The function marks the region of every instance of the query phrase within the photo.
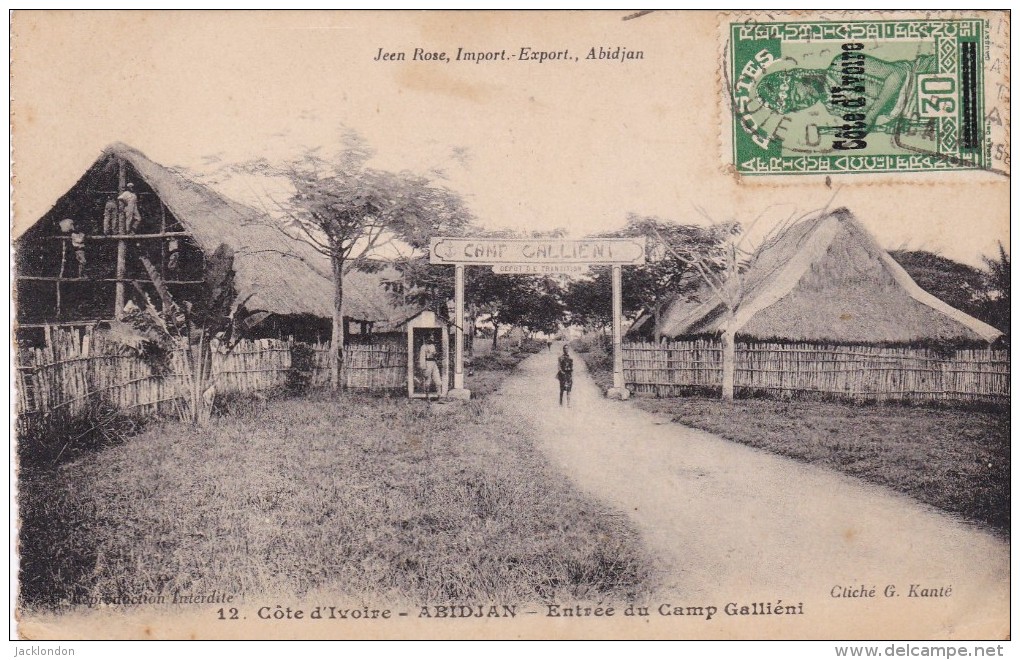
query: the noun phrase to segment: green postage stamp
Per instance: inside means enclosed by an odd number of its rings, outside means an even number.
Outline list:
[[[870,20],[730,23],[728,33],[727,87],[732,115],[733,161],[737,172],[744,175],[909,172],[982,169],[989,166],[991,145],[986,127],[983,64],[987,57],[987,21],[976,18],[943,20]]]

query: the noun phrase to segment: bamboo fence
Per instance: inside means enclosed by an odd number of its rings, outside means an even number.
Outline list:
[[[739,343],[736,351],[735,386],[739,392],[779,396],[825,395],[856,400],[959,401],[1009,403],[1009,351],[984,349],[958,350],[948,357],[923,349],[793,344]],[[134,351],[89,330],[46,328],[44,347],[18,350],[15,403],[19,432],[73,418],[95,410],[99,403],[115,410],[145,415],[177,415],[185,418],[200,396],[193,376],[200,360],[191,347],[180,346],[172,353],[166,372],[159,375]],[[624,344],[624,378],[632,391],[674,397],[694,391],[713,390],[721,387],[721,345],[716,341],[702,340],[659,344]],[[293,369],[293,342],[265,339],[239,342],[229,350],[213,343],[210,378],[218,393],[267,391],[285,385]],[[341,377],[344,388],[355,390],[404,389],[407,376],[407,349],[402,337],[387,337],[377,344],[359,343],[346,346]],[[329,344],[312,345],[311,386],[326,386],[329,382]]]
[[[89,332],[45,328],[46,342],[41,348],[19,350],[16,371],[17,394],[15,403],[19,430],[26,430],[44,418],[57,422],[85,414],[101,402],[115,409],[144,415],[182,413],[182,403],[187,396],[190,367],[186,348],[172,353],[168,372],[157,378],[148,364],[122,345]]]
[[[406,339],[402,336],[388,337],[374,344],[358,343],[349,344],[345,347],[341,378],[342,385],[345,389],[360,390],[393,390],[406,388],[408,359]],[[327,386],[330,380],[329,351],[329,343],[312,345],[313,355],[313,373],[311,381],[313,386]]]
[[[182,345],[172,352],[167,372],[158,375],[135,351],[90,330],[47,328],[42,348],[20,348],[17,355],[15,409],[19,434],[43,426],[56,424],[104,408],[141,415],[167,415],[187,418],[203,393],[196,388],[213,384],[217,393],[251,393],[275,389],[286,385],[293,370],[293,342],[271,339],[241,341],[228,350],[214,341],[211,348],[211,373],[209,383],[199,385],[194,378],[201,359],[194,348]],[[359,343],[346,346],[342,382],[345,388],[363,390],[399,389],[406,387],[407,369],[406,344],[388,337],[380,344]],[[311,386],[323,386],[329,383],[329,344],[312,345]]]
[[[957,350],[948,356],[926,349],[855,346],[828,346],[808,344],[739,343],[736,348],[735,387],[739,392],[783,397],[817,395],[867,401],[900,400],[917,402],[956,401],[1008,403],[1010,396],[1009,351],[986,349]],[[701,389],[721,387],[722,349],[718,341],[700,340],[687,342],[626,344],[623,352],[625,381],[632,390],[661,396],[674,396]]]
[[[292,365],[291,343],[275,339],[241,340],[229,350],[217,347],[212,354],[212,373],[217,392],[249,393],[269,390],[286,385]]]
[[[661,397],[676,396],[703,389],[720,388],[722,383],[722,351],[719,343],[706,340],[657,344],[653,343],[629,343],[623,345],[624,379],[631,391],[654,394]]]

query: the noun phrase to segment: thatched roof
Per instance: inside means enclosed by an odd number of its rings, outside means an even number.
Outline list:
[[[1002,334],[999,330],[954,308],[922,290],[848,210],[842,209],[795,224],[764,245],[754,265],[744,274],[745,295],[732,323],[736,334],[754,338],[799,341],[859,343],[906,343],[929,340],[952,340],[993,341]],[[706,288],[699,292],[696,300],[678,298],[668,305],[661,316],[659,334],[670,337],[722,332],[727,318],[725,306]]]
[[[248,299],[247,307],[282,314],[308,314],[328,318],[332,316],[333,285],[329,260],[305,242],[291,237],[267,214],[232,200],[151,160],[137,150],[120,142],[107,147],[89,170],[68,194],[73,194],[78,187],[87,185],[93,176],[107,169],[116,157],[125,160],[156,194],[207,255],[212,255],[222,243],[234,250],[235,281],[240,300]],[[382,285],[386,280],[398,278],[395,270],[389,268],[373,273],[353,271],[344,276],[344,314],[346,318],[395,325],[417,312],[396,303]]]

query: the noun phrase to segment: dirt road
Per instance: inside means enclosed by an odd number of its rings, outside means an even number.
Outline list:
[[[713,603],[720,609],[717,628],[689,628],[695,634],[752,637],[778,624],[785,635],[831,638],[871,637],[876,638],[1000,638],[1009,632],[1009,546],[1003,540],[899,494],[843,475],[730,442],[708,433],[677,425],[627,403],[605,400],[576,355],[572,408],[557,405],[556,359],[561,348],[558,344],[551,353],[542,353],[526,360],[497,397],[511,412],[534,420],[544,452],[581,489],[631,516],[659,565],[661,586],[652,601],[652,612],[663,603],[686,606]],[[785,606],[803,603],[804,616],[723,616],[725,603],[778,602]],[[847,596],[862,589],[875,596]]]

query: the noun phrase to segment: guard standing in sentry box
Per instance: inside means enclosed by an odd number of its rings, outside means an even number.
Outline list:
[[[558,360],[558,364],[557,379],[560,385],[559,392],[559,402],[562,407],[564,398],[564,392],[566,395],[567,406],[570,407],[570,393],[572,388],[573,360],[569,355],[568,348],[565,344],[563,348],[563,353]]]
[[[437,362],[437,348],[431,336],[428,336],[421,348],[419,354],[419,368],[422,373],[422,381],[427,403],[431,400],[430,394],[433,387],[436,387],[437,401],[441,393],[440,385],[442,378]]]

